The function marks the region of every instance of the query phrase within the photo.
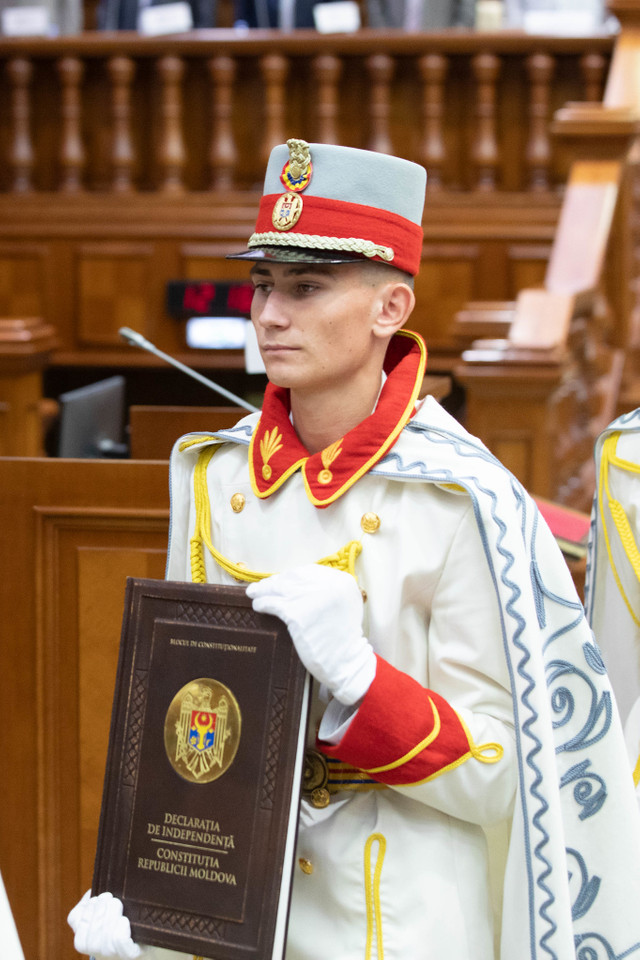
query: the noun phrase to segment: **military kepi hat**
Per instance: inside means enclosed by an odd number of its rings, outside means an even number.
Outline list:
[[[371,151],[327,144],[310,144],[303,140],[291,139],[271,150],[255,231],[248,241],[248,249],[229,258],[286,262],[348,262],[365,258],[389,264],[412,275],[418,272],[423,241],[422,222],[427,172],[418,164],[396,157]]]

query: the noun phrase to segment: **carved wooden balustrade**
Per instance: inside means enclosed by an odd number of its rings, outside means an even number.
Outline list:
[[[372,30],[345,37],[328,37],[305,31],[289,34],[257,32],[239,37],[232,31],[214,30],[154,41],[129,34],[110,35],[90,34],[58,40],[1,41],[0,52],[3,61],[1,146],[7,161],[1,188],[10,193],[155,190],[161,193],[256,188],[271,147],[297,131],[316,141],[341,142],[406,156],[428,167],[431,190],[546,191],[562,183],[547,125],[553,111],[568,100],[600,100],[612,41],[609,37],[552,38],[464,33],[382,35]]]
[[[349,36],[254,31],[241,35],[226,29],[153,39],[130,34],[86,34],[71,38],[0,41],[0,153],[6,160],[0,167],[0,316],[39,316],[55,326],[60,346],[52,361],[61,368],[80,365],[143,366],[157,362],[126,347],[117,334],[121,324],[133,327],[192,366],[238,369],[243,358],[234,352],[196,353],[186,347],[183,327],[165,314],[166,280],[244,278],[246,267],[223,258],[241,246],[252,231],[266,158],[272,145],[291,136],[389,151],[424,164],[429,173],[423,265],[416,288],[418,303],[414,326],[428,338],[432,370],[450,370],[461,349],[451,329],[453,316],[468,300],[513,298],[521,287],[542,280],[553,237],[568,165],[548,132],[552,114],[568,100],[600,100],[613,44],[612,37],[561,38],[454,31],[423,35],[365,30]]]

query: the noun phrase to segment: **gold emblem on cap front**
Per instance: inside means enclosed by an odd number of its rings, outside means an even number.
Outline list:
[[[274,206],[272,217],[273,226],[278,230],[285,231],[292,229],[298,221],[301,215],[303,207],[303,199],[297,194],[289,192],[279,197]]]
[[[164,729],[164,740],[167,756],[173,768],[183,779],[196,784],[208,783],[223,775],[234,761],[240,740],[241,712],[235,696],[224,684],[212,678],[200,678],[190,682],[181,688],[173,698],[166,715]]]

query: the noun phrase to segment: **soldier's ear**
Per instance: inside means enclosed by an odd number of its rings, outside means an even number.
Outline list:
[[[392,281],[383,285],[380,290],[380,302],[372,331],[375,336],[387,339],[391,337],[405,324],[415,305],[415,296],[413,290],[405,283],[398,281]]]

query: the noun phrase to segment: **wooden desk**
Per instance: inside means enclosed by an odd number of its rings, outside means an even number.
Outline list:
[[[0,528],[4,542],[0,557],[0,602],[3,613],[0,695],[4,717],[0,729],[0,753],[3,759],[3,787],[0,797],[0,863],[26,960],[77,960],[65,916],[91,883],[126,576],[164,577],[169,508],[167,464],[131,461],[0,458]]]
[[[233,426],[247,411],[239,407],[220,406],[208,407],[132,405],[129,410],[130,449],[132,459],[141,460],[168,460],[173,445],[179,437],[189,432],[212,431]]]

